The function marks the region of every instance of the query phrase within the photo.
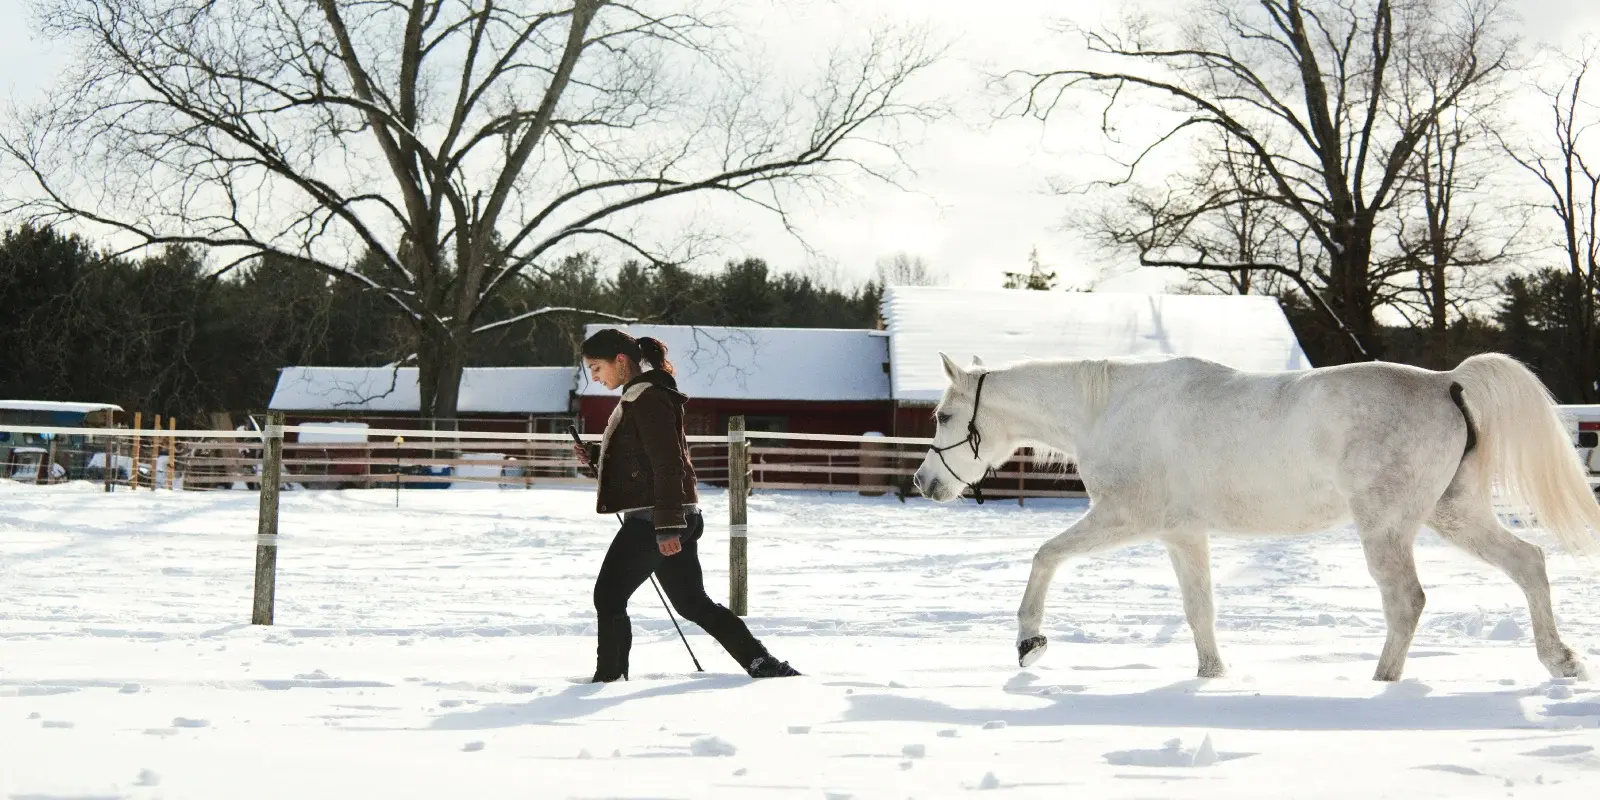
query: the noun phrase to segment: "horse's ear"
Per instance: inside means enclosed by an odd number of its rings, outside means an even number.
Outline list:
[[[963,376],[963,370],[946,354],[940,351],[939,355],[943,363],[944,370],[948,378],[952,382],[956,382]]]
[[[978,355],[974,355],[972,359],[972,364],[970,365],[974,368],[979,368],[984,366],[984,362],[982,360]]]

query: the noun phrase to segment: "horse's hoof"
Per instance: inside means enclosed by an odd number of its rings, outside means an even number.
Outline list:
[[[1037,662],[1045,653],[1047,649],[1047,638],[1041,635],[1037,635],[1023,640],[1017,645],[1020,667],[1028,667]]]
[[[1587,682],[1590,678],[1587,668],[1572,651],[1568,650],[1562,659],[1551,665],[1549,669],[1554,678],[1574,679]]]

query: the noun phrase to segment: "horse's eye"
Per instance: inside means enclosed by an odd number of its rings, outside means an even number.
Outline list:
[[[948,424],[951,419],[951,414],[947,413],[939,413],[936,417],[938,424]]]

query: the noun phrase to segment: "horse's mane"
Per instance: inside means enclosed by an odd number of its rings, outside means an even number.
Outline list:
[[[1027,365],[1045,368],[1056,367],[1076,378],[1083,405],[1083,423],[1092,425],[1101,415],[1108,405],[1111,388],[1110,361],[1103,359],[1045,359],[1029,358],[1011,366]],[[1027,445],[1042,462],[1040,466],[1047,472],[1066,472],[1075,462],[1076,454],[1031,440]]]

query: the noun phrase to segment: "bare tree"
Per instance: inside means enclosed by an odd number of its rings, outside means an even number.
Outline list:
[[[940,286],[945,284],[949,278],[943,273],[934,270],[923,257],[902,252],[890,256],[879,258],[875,265],[876,282],[881,286]]]
[[[814,84],[791,90],[763,80],[755,58],[741,58],[723,26],[688,0],[249,0],[197,3],[187,0],[36,0],[44,32],[80,54],[65,83],[1,134],[0,143],[33,186],[7,209],[47,223],[67,219],[106,228],[134,247],[178,242],[220,249],[230,266],[274,253],[363,285],[391,300],[413,322],[423,415],[453,417],[470,336],[560,309],[537,308],[504,320],[481,318],[495,293],[586,238],[621,247],[652,264],[672,263],[672,241],[649,241],[639,229],[643,210],[692,193],[724,193],[775,211],[787,226],[795,192],[837,187],[844,176],[865,173],[892,181],[905,126],[926,120],[932,107],[908,100],[912,81],[937,58],[921,37],[874,34],[857,53],[836,52],[823,64]],[[378,269],[358,272],[348,266],[374,253]]]
[[[1398,224],[1392,228],[1393,252],[1383,263],[1374,265],[1374,274],[1389,280],[1384,302],[1404,315],[1414,328],[1428,329],[1430,367],[1448,368],[1454,365],[1448,326],[1497,294],[1497,271],[1521,255],[1521,240],[1529,215],[1515,205],[1499,201],[1486,204],[1503,187],[1493,179],[1498,165],[1491,150],[1492,132],[1484,128],[1490,104],[1470,112],[1459,107],[1443,113],[1421,141],[1396,204]]]
[[[1571,310],[1576,328],[1570,362],[1576,371],[1591,380],[1600,375],[1600,98],[1588,82],[1591,70],[1600,60],[1600,43],[1590,43],[1577,58],[1563,57],[1569,66],[1566,77],[1556,88],[1541,89],[1548,101],[1547,138],[1538,144],[1503,142],[1504,150],[1541,185],[1548,202],[1547,207],[1559,232],[1555,248],[1560,254],[1580,307]],[[1600,396],[1600,383],[1584,390],[1591,396]]]
[[[1159,185],[1128,185],[1126,196],[1102,195],[1093,211],[1070,216],[1067,227],[1107,250],[1135,250],[1144,266],[1175,264],[1190,276],[1185,291],[1203,293],[1280,295],[1298,284],[1314,295],[1308,264],[1321,252],[1308,245],[1306,233],[1284,209],[1259,198],[1270,189],[1264,169],[1224,135],[1204,137],[1194,149],[1194,168],[1177,173]]]
[[[1200,253],[1140,259],[1151,265],[1276,271],[1325,288],[1324,318],[1342,334],[1343,360],[1380,358],[1383,352],[1374,316],[1383,282],[1372,274],[1375,235],[1396,201],[1405,172],[1435,120],[1465,97],[1496,80],[1511,65],[1512,43],[1505,34],[1507,16],[1499,0],[1310,0],[1207,0],[1193,14],[1167,13],[1165,18],[1185,20],[1173,35],[1164,36],[1146,19],[1134,19],[1117,30],[1081,30],[1091,58],[1113,66],[1030,73],[1020,112],[1047,119],[1071,89],[1090,88],[1104,95],[1103,130],[1114,135],[1111,113],[1134,97],[1155,98],[1177,113],[1177,120],[1135,152],[1123,180],[1131,179],[1162,144],[1184,139],[1190,129],[1217,129],[1266,175],[1266,187],[1236,186],[1217,205],[1255,201],[1287,211],[1323,252],[1311,275],[1299,275],[1301,265],[1242,263],[1218,265]],[[1443,79],[1434,87],[1417,80],[1407,64],[1425,59],[1436,65]]]

